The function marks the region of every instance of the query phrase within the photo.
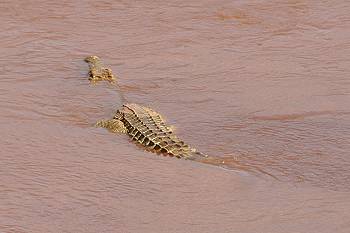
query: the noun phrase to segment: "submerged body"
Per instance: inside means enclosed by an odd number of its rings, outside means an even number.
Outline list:
[[[150,108],[133,103],[127,103],[122,106],[122,108],[118,110],[113,119],[106,120],[102,120],[96,123],[96,126],[106,128],[115,133],[126,133],[136,142],[141,145],[147,150],[165,155],[173,157],[189,159],[204,158],[208,157],[208,156],[198,152],[193,148],[192,148],[177,137],[174,133],[172,127],[167,125],[161,115]],[[100,59],[96,56],[88,56],[85,60],[89,65],[89,80],[94,83],[104,80],[116,85],[116,80],[111,69],[103,67]]]

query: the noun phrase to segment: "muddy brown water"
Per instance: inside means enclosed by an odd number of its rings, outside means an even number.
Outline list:
[[[0,231],[5,233],[50,232],[282,232],[350,232],[350,4],[346,1],[269,1],[265,0],[241,1],[210,0],[200,1],[10,1],[2,0],[0,4],[0,61],[1,65],[0,80]],[[201,151],[228,162],[226,168],[206,164],[163,157],[144,151],[130,142],[126,136],[118,136],[92,126],[98,119],[110,117],[120,103],[120,96],[114,89],[102,85],[92,86],[86,80],[87,66],[83,61],[84,56],[98,54],[119,77],[125,97],[130,101],[149,106],[162,113],[170,124],[175,125],[178,135]]]

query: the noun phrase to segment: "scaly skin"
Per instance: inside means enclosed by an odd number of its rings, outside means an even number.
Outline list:
[[[121,109],[118,110],[113,119],[97,121],[96,126],[105,128],[115,133],[126,133],[136,142],[141,145],[147,150],[165,155],[173,157],[189,159],[196,159],[207,158],[208,156],[198,152],[193,148],[186,144],[175,135],[173,131],[173,128],[167,125],[160,114],[149,108],[133,103],[128,103],[123,105]],[[104,80],[117,85],[116,80],[110,69],[102,67],[102,64],[100,60],[97,56],[88,56],[85,60],[89,65],[89,80],[94,83]]]

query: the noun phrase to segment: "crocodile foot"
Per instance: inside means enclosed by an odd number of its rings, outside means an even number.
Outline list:
[[[123,122],[119,120],[115,119],[112,119],[108,120],[102,120],[98,121],[95,125],[95,127],[100,127],[105,128],[114,133],[127,133],[127,128],[125,127]]]

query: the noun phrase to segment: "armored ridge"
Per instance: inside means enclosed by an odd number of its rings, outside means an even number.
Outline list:
[[[149,108],[135,104],[125,104],[122,109],[118,111],[114,119],[122,121],[127,130],[128,135],[134,140],[145,147],[147,149],[159,153],[173,157],[189,159],[194,159],[197,157],[208,157],[200,153],[186,144],[175,135],[171,127],[167,126],[161,116],[161,115]]]
[[[193,148],[186,144],[174,134],[172,127],[168,126],[160,114],[149,108],[133,103],[128,103],[118,110],[113,119],[97,121],[96,126],[105,128],[115,133],[126,133],[137,143],[143,146],[147,150],[165,155],[173,157],[189,159],[196,159],[207,158],[208,156],[198,152]],[[112,73],[111,69],[104,68],[100,60],[97,56],[88,56],[85,60],[89,65],[89,80],[94,83],[101,81],[108,81],[109,83],[116,84],[116,79]]]

